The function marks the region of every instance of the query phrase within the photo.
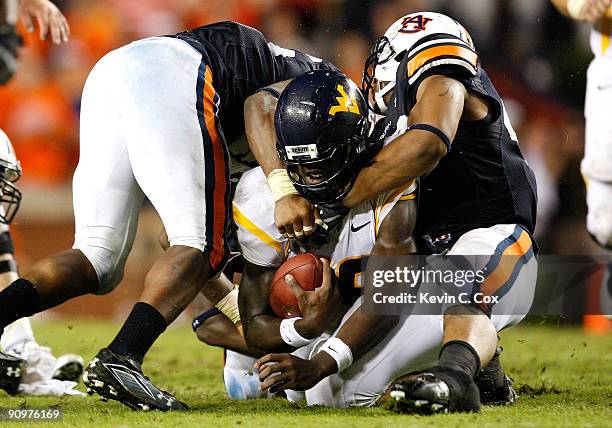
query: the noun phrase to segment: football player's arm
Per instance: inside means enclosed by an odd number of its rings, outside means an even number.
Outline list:
[[[269,296],[272,279],[277,269],[258,266],[245,260],[245,267],[239,289],[239,305],[245,338],[249,347],[256,351],[264,353],[275,352],[292,352],[303,344],[292,346],[282,338],[280,331],[283,320],[274,314],[269,304]],[[289,282],[296,294],[302,315],[293,324],[296,333],[300,336],[299,340],[310,341],[321,335],[333,317],[339,298],[337,291],[334,287],[320,287],[314,292],[304,292],[297,283],[293,284]],[[329,262],[324,259],[324,269],[329,269]]]
[[[379,194],[405,185],[436,167],[440,159],[447,154],[448,149],[444,141],[433,132],[416,129],[409,130],[386,145],[374,158],[372,163],[361,170],[351,190],[342,203],[347,207],[353,207],[366,200],[373,199]],[[462,83],[452,78],[439,75],[434,75],[425,79],[419,86],[417,92],[416,103],[411,112],[409,119],[409,124],[424,124],[436,128],[446,136],[450,142],[454,140],[463,112],[467,91]]]
[[[312,232],[312,228],[303,226],[314,226],[314,210],[312,204],[298,194],[286,173],[286,166],[279,158],[276,150],[275,113],[278,98],[266,91],[260,91],[247,98],[244,105],[245,131],[249,146],[258,163],[261,167],[275,196],[275,223],[281,234],[287,233],[291,238],[295,235],[294,230],[303,231],[304,236],[309,236]],[[279,94],[284,90],[291,80],[287,80],[267,86]]]
[[[394,256],[414,254],[418,251],[412,235],[416,224],[416,200],[399,201],[381,224],[374,248],[371,253],[372,256]],[[395,327],[399,321],[399,316],[372,315],[358,309],[345,323],[335,336],[342,340],[351,350],[354,360],[358,359],[379,343],[391,329]],[[327,353],[323,352],[316,355],[315,358],[321,358],[321,364],[333,373],[338,369],[335,362]]]
[[[559,12],[568,17],[576,20],[594,23],[602,18],[612,1],[612,0],[550,0]]]
[[[237,326],[226,316],[218,310],[213,309],[214,305],[200,293],[196,297],[192,303],[194,315],[199,316],[213,310],[213,315],[207,315],[205,320],[199,323],[194,329],[199,340],[211,346],[221,347],[230,350],[255,357],[262,355],[253,352],[249,349]]]
[[[274,120],[276,107],[278,98],[271,93],[263,90],[248,97],[245,101],[244,107],[245,131],[249,146],[258,163],[261,167],[266,177],[275,169],[285,168],[284,164],[278,157],[276,150],[276,137]],[[281,82],[275,83],[266,87],[280,94],[291,80],[287,80]]]
[[[258,266],[245,260],[245,265],[239,289],[239,305],[245,338],[248,345],[253,351],[264,353],[271,352],[293,352],[295,349],[284,342],[280,334],[280,324],[282,320],[273,313],[269,305],[269,295],[272,279],[276,269]]]
[[[258,360],[255,366],[261,368],[260,377],[262,390],[272,387],[273,391],[287,389],[306,390],[317,384],[322,379],[339,371],[337,360],[327,352],[320,351],[309,360],[303,360],[292,355],[269,354]],[[414,199],[407,201],[398,201],[381,225],[377,239],[371,255],[391,255],[414,254],[416,250],[416,246],[412,237],[416,218],[416,203]],[[350,350],[353,362],[364,355],[381,341],[390,330],[396,326],[399,321],[399,316],[368,315],[357,309],[343,325],[335,336],[343,342]]]

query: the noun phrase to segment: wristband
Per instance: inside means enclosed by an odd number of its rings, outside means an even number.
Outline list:
[[[338,369],[337,372],[338,374],[353,364],[353,355],[351,349],[340,339],[336,337],[332,337],[326,341],[326,342],[321,348],[319,352],[325,352],[329,355],[336,361]]]
[[[303,318],[297,317],[293,317],[295,318],[284,319],[281,321],[279,331],[280,331],[280,335],[284,342],[290,346],[297,348],[305,346],[311,343],[315,339],[309,339],[305,338],[298,333],[294,325],[296,321]]]
[[[238,288],[236,287],[231,291],[222,299],[214,306],[219,310],[236,325],[241,322],[238,303]]]
[[[578,20],[582,19],[582,15],[581,12],[582,12],[587,0],[568,0],[567,4],[567,8],[569,15],[573,18]]]
[[[299,195],[287,173],[286,169],[278,168],[280,169],[275,169],[268,175],[267,180],[269,186],[272,192],[275,202],[289,195]]]
[[[215,307],[214,307],[207,310],[195,318],[192,322],[192,328],[195,333],[199,327],[208,319],[214,316],[222,314],[220,310]]]

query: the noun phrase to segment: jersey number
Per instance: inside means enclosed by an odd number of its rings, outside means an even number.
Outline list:
[[[364,285],[361,283],[362,271],[362,263],[367,261],[367,257],[359,257],[355,258],[349,258],[341,261],[337,268],[338,284],[343,303],[352,304],[361,294],[361,289]]]
[[[405,18],[402,22],[402,26],[399,31],[403,33],[415,33],[426,30],[427,24],[433,19],[429,18],[426,18],[422,15],[418,15],[414,16],[410,16]]]

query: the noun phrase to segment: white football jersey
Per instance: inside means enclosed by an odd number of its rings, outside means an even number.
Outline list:
[[[601,19],[594,25],[592,31],[591,29],[590,43],[592,51],[596,56],[606,55],[612,58],[612,48],[611,44],[612,38],[612,5],[609,6],[607,11]]]
[[[233,210],[234,220],[238,226],[238,237],[243,257],[249,262],[262,267],[278,267],[285,260],[292,255],[289,246],[289,241],[281,237],[274,223],[274,200],[263,171],[258,167],[243,174],[237,186],[233,202]],[[351,278],[354,287],[361,287],[361,258],[369,255],[374,246],[380,225],[398,201],[416,198],[416,183],[408,186],[392,192],[383,193],[374,200],[364,202],[350,210],[339,229],[332,233],[328,244],[314,251],[319,256],[329,258],[337,276],[342,279]]]

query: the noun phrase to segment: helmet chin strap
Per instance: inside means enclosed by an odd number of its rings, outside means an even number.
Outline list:
[[[391,81],[382,89],[377,91],[374,95],[375,102],[379,110],[383,114],[387,114],[387,104],[384,100],[384,98],[389,92],[395,88],[395,81]]]

